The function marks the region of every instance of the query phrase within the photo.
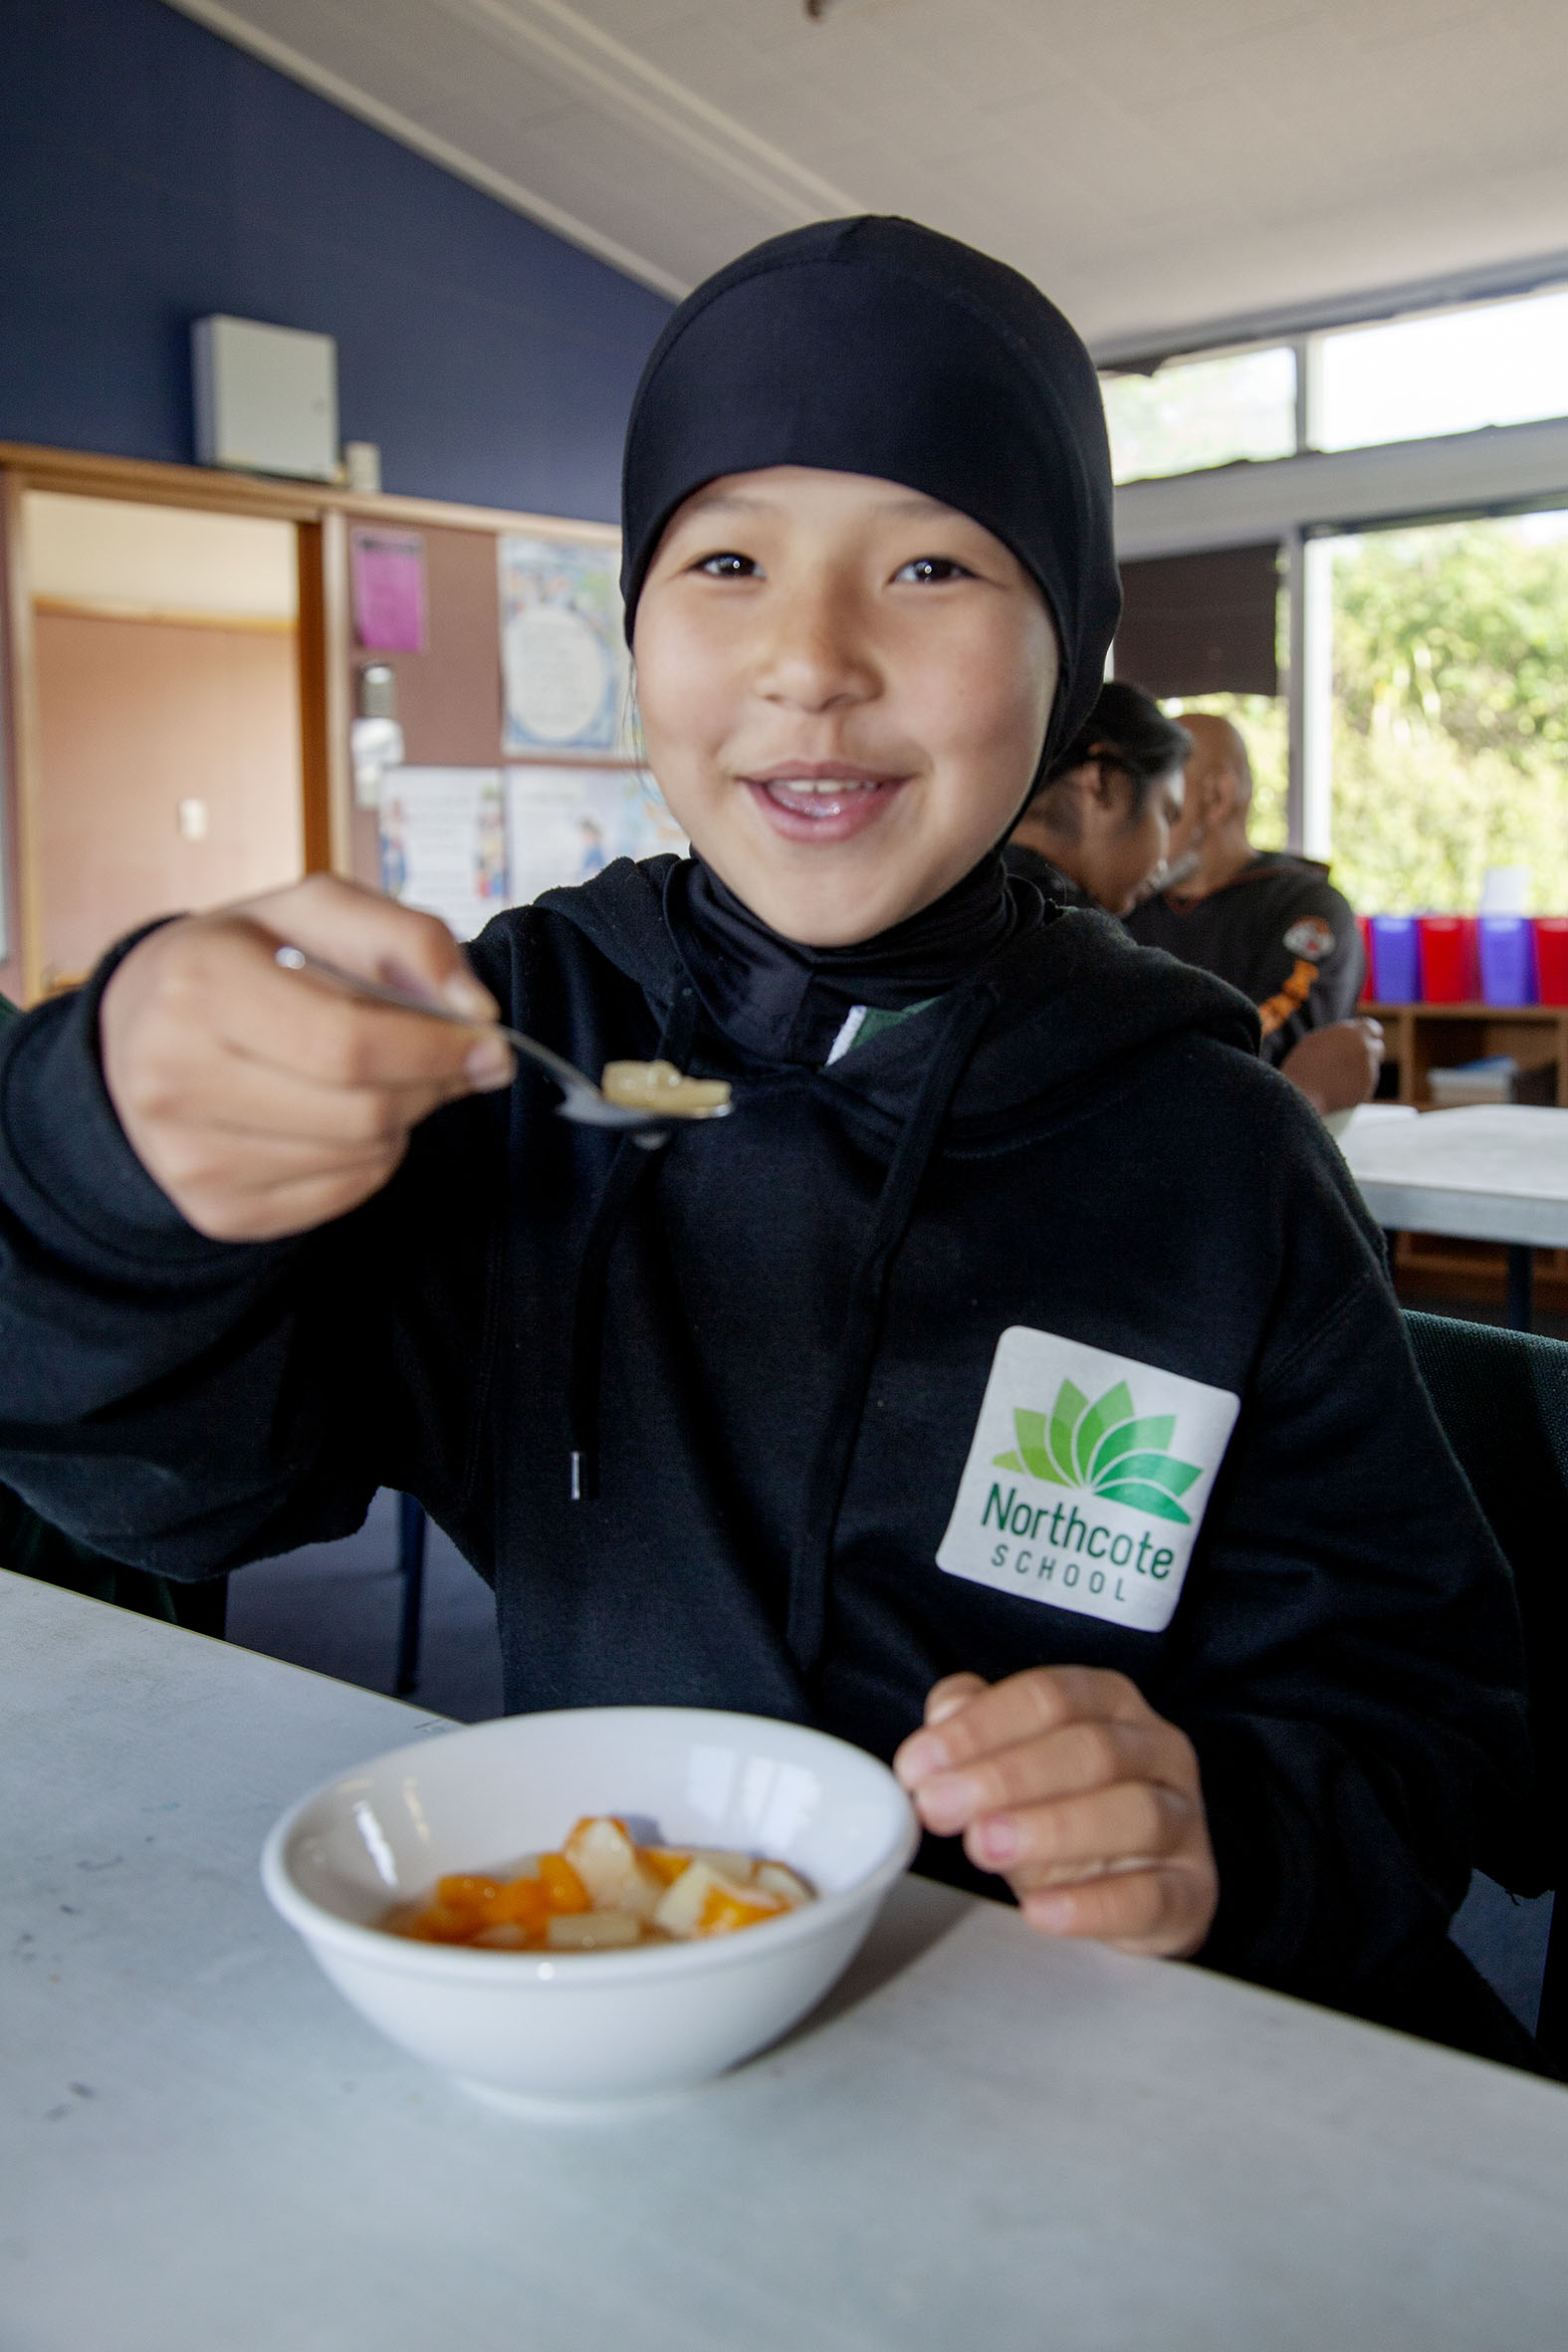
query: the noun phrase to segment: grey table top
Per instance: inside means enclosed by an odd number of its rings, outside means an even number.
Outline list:
[[[1542,1247],[1568,1247],[1568,1109],[1505,1105],[1461,1108],[1392,1119],[1375,1116],[1382,1106],[1370,1104],[1371,1118],[1359,1112],[1338,1140],[1371,1214],[1385,1229],[1434,1233],[1457,1238]]]
[[[1040,1942],[1008,1912],[909,1880],[839,1995],[787,2042],[715,2086],[632,2124],[529,2126],[488,2111],[384,2043],[346,2007],[262,1900],[255,1856],[272,1816],[312,1782],[418,1730],[415,1710],[91,1602],[0,1574],[0,1735],[5,1751],[6,2086],[0,2117],[0,2344],[14,2352],[543,2352],[544,2346],[657,2352],[1039,2351],[1288,2352],[1479,2352],[1568,2341],[1568,2096],[1554,2087],[1179,1967]]]

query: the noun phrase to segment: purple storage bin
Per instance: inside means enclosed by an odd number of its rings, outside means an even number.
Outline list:
[[[1534,924],[1527,916],[1481,915],[1478,919],[1478,947],[1482,1001],[1493,1006],[1533,1005],[1538,1000]]]
[[[1373,970],[1377,1001],[1388,1003],[1414,1003],[1421,1002],[1418,919],[1408,915],[1374,915],[1371,919],[1373,951]]]

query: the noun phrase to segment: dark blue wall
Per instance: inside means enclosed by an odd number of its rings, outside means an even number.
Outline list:
[[[379,443],[388,491],[614,520],[621,427],[642,361],[670,305],[153,0],[0,0],[0,437],[188,463],[193,457],[188,325],[211,311],[331,334],[337,340],[341,437]]]

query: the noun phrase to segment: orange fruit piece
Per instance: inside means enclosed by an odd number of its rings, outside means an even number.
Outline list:
[[[638,1856],[665,1885],[673,1883],[689,1865],[690,1854],[676,1850],[655,1846],[637,1848]]]
[[[488,1915],[495,1923],[515,1925],[532,1932],[543,1928],[552,1910],[548,1892],[541,1878],[518,1878],[499,1887]]]
[[[398,1928],[397,1932],[413,1940],[445,1944],[465,1944],[484,1922],[471,1910],[453,1910],[437,1901],[429,1902]]]
[[[695,1932],[700,1936],[712,1936],[734,1932],[778,1916],[784,1906],[773,1900],[754,1901],[745,1899],[720,1882],[708,1890]]]
[[[493,1916],[492,1906],[502,1883],[492,1876],[481,1874],[450,1874],[438,1880],[434,1901],[452,1913],[472,1914],[476,1926],[484,1924]]]
[[[538,1884],[545,1890],[549,1912],[558,1915],[585,1912],[592,1908],[589,1896],[576,1872],[562,1854],[547,1853],[540,1858],[540,1872]]]

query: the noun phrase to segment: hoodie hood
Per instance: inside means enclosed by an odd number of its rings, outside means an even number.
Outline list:
[[[877,1108],[900,1116],[929,1054],[930,1025],[941,1004],[973,984],[982,987],[993,1001],[952,1098],[952,1115],[960,1120],[991,1120],[1011,1114],[1123,1058],[1178,1035],[1203,1036],[1255,1057],[1259,1034],[1256,1012],[1245,997],[1212,975],[1131,942],[1120,924],[1102,913],[1055,906],[1016,875],[1009,880],[1020,918],[1003,945],[977,963],[926,1015],[885,1031],[821,1074]],[[670,878],[685,862],[666,855],[642,861],[616,860],[586,884],[544,893],[537,905],[554,917],[568,922],[657,1007],[668,1007],[688,982],[670,912]],[[698,1052],[742,1070],[777,1067],[705,1027]]]

